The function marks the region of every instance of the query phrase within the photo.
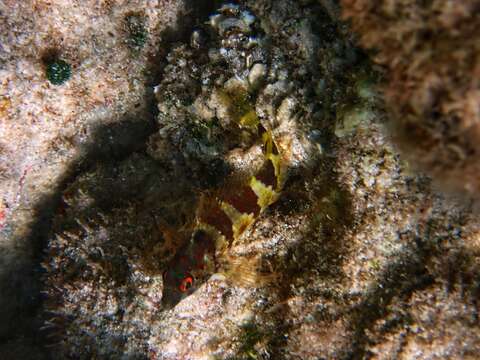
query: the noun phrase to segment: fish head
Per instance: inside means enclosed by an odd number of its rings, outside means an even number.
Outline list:
[[[212,264],[214,264],[214,255],[215,249],[212,239],[202,230],[198,230],[193,233],[191,240],[179,250],[168,266],[163,275],[163,280],[164,286],[162,299],[162,303],[165,308],[170,308],[194,292],[212,273]]]

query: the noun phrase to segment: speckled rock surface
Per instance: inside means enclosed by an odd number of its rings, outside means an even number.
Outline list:
[[[337,20],[337,9],[332,1],[245,1],[238,5],[218,6],[210,18],[201,18],[191,37],[171,46],[155,91],[158,113],[155,133],[118,157],[113,157],[77,171],[61,189],[61,197],[44,250],[42,282],[41,341],[51,349],[47,356],[60,359],[352,359],[363,358],[396,359],[475,358],[480,342],[478,315],[480,249],[479,226],[471,205],[438,195],[427,177],[414,174],[392,145],[386,131],[386,116],[375,86],[379,76],[363,53],[354,46],[347,27]],[[215,273],[171,309],[163,306],[164,274],[185,238],[191,234],[202,198],[232,185],[231,177],[242,179],[259,168],[259,140],[248,126],[257,119],[262,127],[272,132],[287,173],[280,198],[259,215],[242,236],[227,245]]]
[[[184,1],[20,1],[1,0],[0,5],[0,265],[0,316],[3,320],[0,326],[0,352],[7,358],[41,358],[41,351],[31,352],[27,343],[36,342],[39,324],[35,319],[35,309],[39,307],[40,275],[41,271],[38,265],[53,210],[58,204],[59,194],[73,177],[96,162],[121,157],[144,143],[145,138],[154,130],[155,105],[152,88],[162,67],[162,60],[169,50],[170,42],[182,37],[186,28],[189,33],[203,1],[186,6]],[[71,75],[64,83],[55,85],[47,76],[48,65],[59,60],[65,61],[71,68]],[[176,21],[181,17],[181,25]]]

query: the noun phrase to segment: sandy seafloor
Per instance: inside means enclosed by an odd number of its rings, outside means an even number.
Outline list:
[[[260,216],[241,242],[231,250],[236,257],[259,255],[277,272],[276,282],[255,286],[232,282],[224,276],[214,276],[172,310],[166,311],[150,299],[161,297],[161,265],[149,272],[141,266],[152,261],[144,250],[156,239],[146,213],[176,214],[178,198],[195,204],[194,193],[202,187],[203,159],[187,158],[183,168],[167,167],[173,156],[151,149],[164,125],[157,114],[168,107],[166,93],[178,113],[195,111],[206,118],[212,108],[221,113],[221,104],[209,105],[214,85],[208,82],[189,99],[205,105],[192,110],[182,103],[190,85],[181,81],[225,75],[214,86],[225,86],[235,62],[219,65],[196,58],[190,35],[195,27],[202,27],[221,2],[197,1],[122,1],[0,0],[0,359],[98,358],[210,359],[442,359],[476,359],[480,353],[479,299],[480,293],[480,243],[478,217],[470,203],[443,196],[425,175],[413,173],[389,141],[387,118],[375,86],[382,69],[376,69],[356,46],[348,28],[337,21],[334,1],[242,1],[256,18],[255,33],[266,35],[265,55],[272,70],[265,77],[252,106],[262,119],[278,125],[278,134],[294,143],[288,178],[279,201]],[[46,77],[45,58],[54,53],[72,65],[72,77],[62,85],[52,85]],[[94,246],[111,252],[112,264],[120,255],[127,265],[113,265],[104,274],[91,259]],[[133,47],[125,18],[133,15],[143,19],[146,42]],[[83,259],[91,277],[74,272],[60,264]],[[182,154],[186,150],[170,139],[165,150]],[[222,46],[212,38],[199,45],[213,48]],[[86,235],[61,236],[66,229],[75,233],[76,226]],[[69,217],[92,222],[71,226]],[[120,269],[127,280],[118,285],[116,271]],[[171,120],[182,130],[181,120]],[[76,249],[83,255],[69,255]],[[103,217],[100,226],[95,215]],[[111,310],[121,308],[120,316]]]

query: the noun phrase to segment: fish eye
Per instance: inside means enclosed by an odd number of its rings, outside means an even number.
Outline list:
[[[191,276],[186,276],[181,282],[179,288],[179,289],[181,292],[185,292],[192,287],[193,283],[193,277]]]

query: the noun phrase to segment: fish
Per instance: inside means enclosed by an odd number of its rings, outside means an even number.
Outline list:
[[[162,301],[163,307],[167,309],[174,307],[180,301],[190,295],[213,274],[219,271],[219,260],[227,264],[224,271],[228,279],[228,274],[236,274],[231,278],[242,279],[242,273],[251,285],[255,276],[255,262],[250,259],[246,259],[242,262],[228,254],[229,247],[243,235],[254,223],[258,216],[279,199],[285,180],[286,169],[283,164],[271,131],[267,131],[260,124],[259,129],[263,143],[262,148],[264,163],[258,172],[242,184],[238,184],[233,176],[232,181],[216,192],[203,194],[200,198],[196,213],[196,224],[188,241],[178,250],[176,254],[168,264],[163,276],[164,286]]]

